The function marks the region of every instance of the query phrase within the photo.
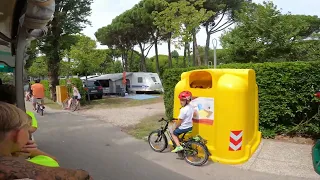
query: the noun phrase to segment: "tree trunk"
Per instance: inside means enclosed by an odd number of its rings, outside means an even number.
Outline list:
[[[188,60],[188,66],[190,66],[191,62],[191,54],[190,49],[190,45],[188,42],[187,46]]]
[[[48,59],[48,70],[49,70],[48,74],[49,82],[50,96],[53,101],[56,102],[56,86],[59,85],[59,78],[58,80],[59,74],[60,59],[59,52],[59,42],[57,37],[55,41],[53,41],[53,46],[54,48],[52,52],[52,57]]]
[[[71,75],[71,71],[68,71],[67,76],[67,78],[68,80]],[[70,64],[71,60],[68,54],[68,67]]]
[[[171,68],[172,68],[172,62],[171,47],[171,34],[170,34],[167,42],[168,44],[168,67]]]
[[[186,67],[186,63],[187,53],[187,42],[185,42],[184,49],[183,62],[183,67]]]
[[[123,71],[126,71],[127,73],[128,69],[128,62],[127,64],[128,60],[127,61],[128,57],[127,59],[128,55],[127,56],[128,53],[125,49],[122,53],[122,59]]]
[[[129,69],[128,67],[129,72],[132,71],[133,61],[133,52],[134,52],[132,48],[131,50],[130,56]]]
[[[206,40],[206,44],[204,57],[204,61],[205,65],[208,65],[209,54],[210,46],[210,41],[211,33],[209,31],[209,23],[207,23],[206,26],[206,33],[207,35]]]
[[[141,67],[140,65],[140,69],[143,73],[144,72],[148,71],[146,69],[146,65],[144,53],[144,49],[142,45],[143,44],[139,42],[139,46],[141,51],[140,58],[140,63]]]
[[[196,34],[197,34],[195,29],[194,29],[192,34],[193,36],[193,65],[196,66],[198,65],[199,67],[201,64],[201,60],[199,54],[197,43],[197,39]]]
[[[89,89],[88,89],[87,89],[87,94],[88,101],[89,103],[91,99],[90,98]],[[87,75],[88,74],[87,72],[85,76],[86,82],[87,87],[88,88],[88,80]]]
[[[125,65],[123,66],[125,66],[124,70],[126,71],[124,72],[128,72],[128,50],[126,50],[124,54],[124,59]]]
[[[158,39],[157,38],[159,37],[156,37],[154,42],[155,46],[155,51],[156,65],[156,71],[160,76],[160,71],[159,58],[158,51],[158,47],[157,42],[158,44]]]

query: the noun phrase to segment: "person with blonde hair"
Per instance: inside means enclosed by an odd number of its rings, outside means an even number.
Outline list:
[[[32,117],[20,109],[13,105],[4,102],[0,102],[0,155],[5,156],[21,156],[26,158],[30,157],[30,161],[37,164],[49,166],[54,167],[59,167],[59,165],[56,158],[40,150],[35,146],[33,141],[29,140],[32,121]],[[27,130],[27,132],[24,131]]]
[[[54,166],[42,165],[41,156],[41,151],[35,148],[32,150],[28,147],[29,137],[29,129],[31,125],[31,118],[25,112],[13,105],[5,102],[0,102],[0,179],[20,179],[24,178],[39,179],[50,179],[54,178],[65,179],[75,179],[75,178],[83,180],[92,178],[86,171],[61,168]],[[14,156],[22,152],[29,153],[35,157],[40,157],[35,160],[31,159],[27,161],[23,159],[15,157]],[[48,156],[47,154],[43,156]]]
[[[23,149],[27,144],[29,140],[29,134],[30,122],[28,116],[25,112],[13,105],[4,102],[0,102],[0,155],[3,156],[12,156],[12,153],[16,153],[22,151]]]

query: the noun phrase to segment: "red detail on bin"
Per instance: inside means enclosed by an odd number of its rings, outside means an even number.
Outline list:
[[[232,131],[230,132],[230,136],[229,151],[238,151],[242,149],[242,141],[243,131],[241,130],[239,131]]]
[[[209,125],[213,125],[213,123],[214,121],[210,119],[193,119],[193,122],[196,123]]]

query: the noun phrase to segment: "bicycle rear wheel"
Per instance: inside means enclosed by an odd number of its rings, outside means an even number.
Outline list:
[[[195,166],[201,166],[208,162],[209,156],[209,155],[206,149],[204,144],[203,144],[199,142],[191,141],[186,143],[184,152],[185,160],[188,164]],[[199,161],[196,161],[197,160]]]
[[[77,110],[79,105],[79,102],[77,100],[73,99],[71,102],[71,106],[70,107],[71,111],[73,111],[73,112]]]
[[[168,141],[166,135],[159,132],[159,130],[155,130],[157,131],[153,131],[149,134],[148,138],[148,142],[151,148],[156,152],[161,152],[165,150],[168,146]],[[165,143],[163,145],[159,145],[157,144],[161,142]],[[155,140],[153,139],[154,137],[155,139]],[[154,143],[156,144],[153,144]]]
[[[40,107],[40,113],[42,117],[44,115],[44,111],[43,108]]]

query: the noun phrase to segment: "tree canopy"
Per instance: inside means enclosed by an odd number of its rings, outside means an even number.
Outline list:
[[[74,65],[76,70],[79,74],[88,75],[94,71],[98,71],[99,67],[99,65],[103,63],[103,61],[106,56],[106,54],[102,53],[98,50],[96,50],[96,42],[90,38],[86,36],[79,36],[78,42],[75,45],[71,46],[70,53],[70,57],[73,61],[73,65]]]
[[[306,38],[310,38],[315,34],[319,32],[320,24],[320,19],[316,16],[281,14],[280,12],[272,2],[266,2],[263,4],[248,3],[237,15],[237,20],[236,27],[232,30],[224,34],[221,38],[222,46],[226,49],[233,60],[239,62],[256,62],[292,60],[298,60],[299,53],[297,50],[297,45],[302,48],[301,44],[309,43]]]
[[[226,63],[237,62],[241,63],[252,62],[312,60],[319,59],[320,55],[319,31],[320,21],[317,16],[301,15],[295,15],[288,13],[283,13],[271,2],[265,2],[261,4],[254,3],[250,0],[141,0],[132,7],[115,17],[111,23],[99,28],[94,34],[98,42],[102,45],[106,45],[109,49],[97,49],[95,40],[79,34],[86,25],[90,25],[88,17],[91,13],[90,5],[94,0],[71,0],[65,1],[57,0],[54,18],[50,23],[48,36],[33,42],[27,52],[29,59],[25,66],[29,75],[36,76],[46,74],[35,67],[46,65],[46,72],[50,80],[51,90],[54,95],[59,75],[87,75],[97,73],[110,73],[126,71],[150,71],[162,74],[163,70],[168,68],[206,65],[213,60],[213,50],[209,48],[211,35],[220,31],[225,31],[220,39],[223,49],[217,49],[218,63]],[[206,45],[199,46],[197,42],[197,36],[201,27],[205,29]],[[167,55],[159,55],[158,44],[167,43]],[[174,45],[179,49],[183,48],[181,55],[170,47]],[[154,46],[155,57],[148,58],[149,53]],[[231,24],[235,27],[230,28]]]
[[[39,48],[40,52],[46,55],[47,59],[47,64],[49,72],[48,74],[51,86],[51,95],[54,100],[56,87],[59,83],[58,77],[59,75],[60,61],[62,60],[64,52],[68,49],[73,45],[74,41],[70,40],[70,35],[76,34],[81,32],[86,26],[91,24],[88,18],[91,14],[91,5],[94,0],[55,0],[55,11],[53,21],[49,22],[49,26],[48,35],[41,39],[39,39]]]

